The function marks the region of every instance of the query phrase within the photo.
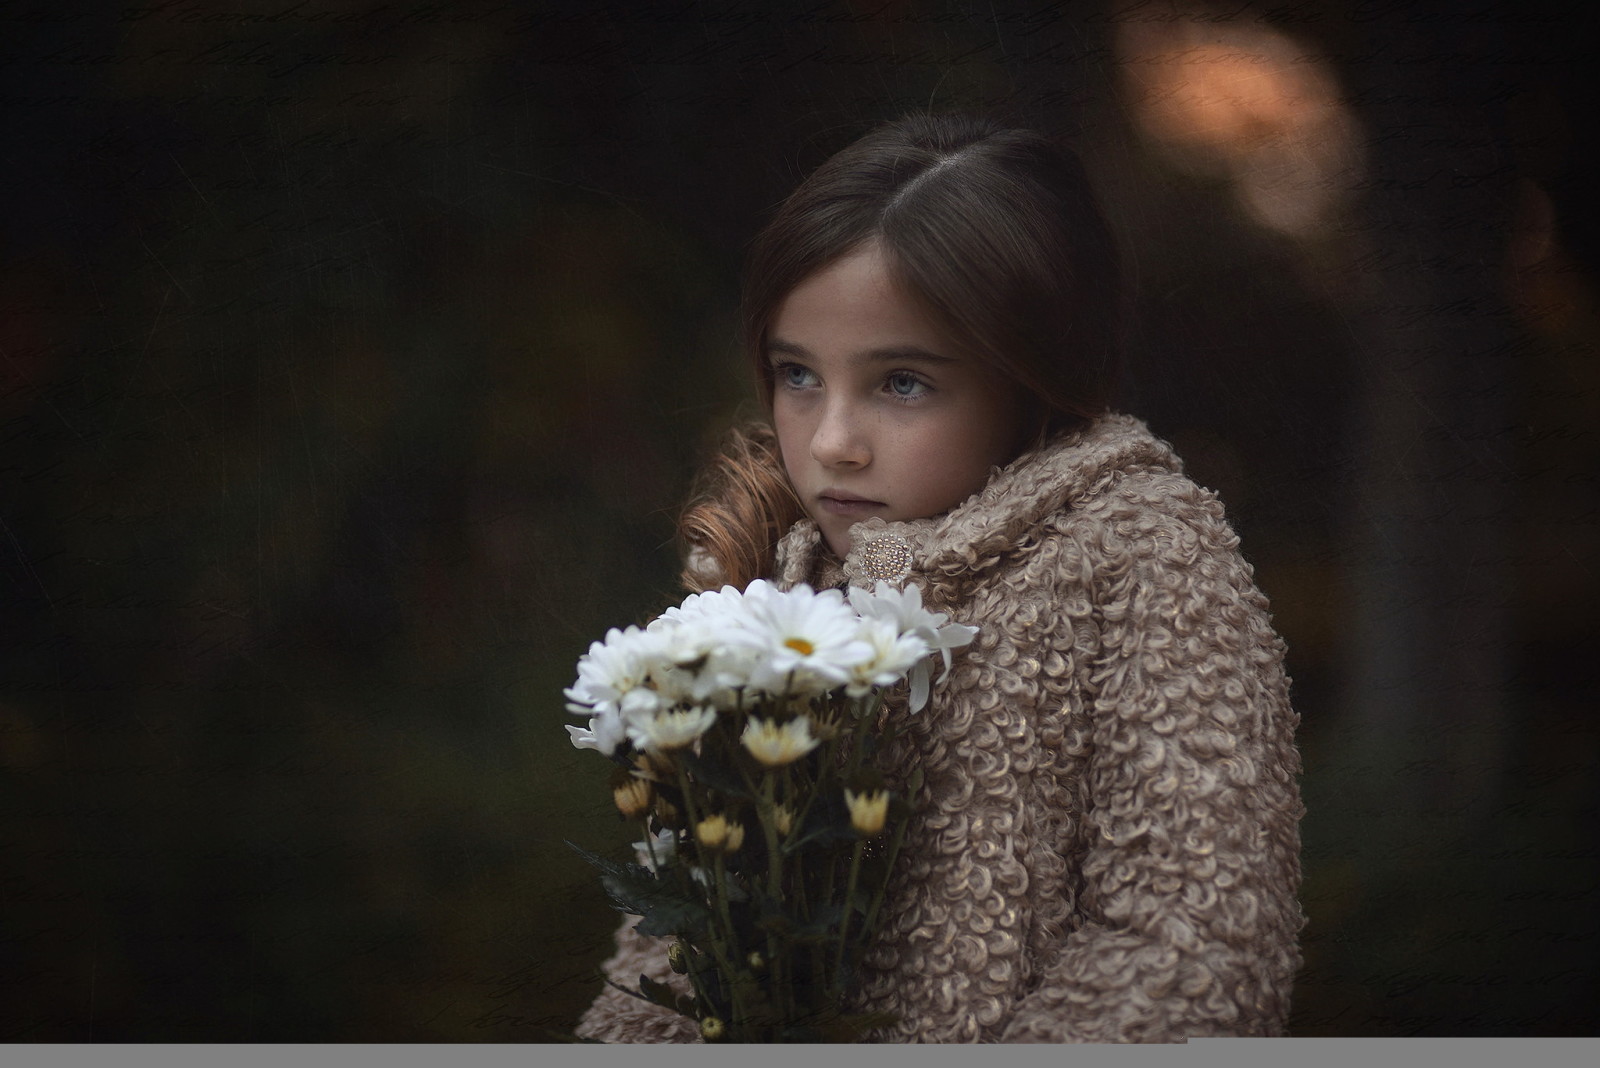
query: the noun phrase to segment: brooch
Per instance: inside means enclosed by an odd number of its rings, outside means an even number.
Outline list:
[[[868,541],[859,554],[860,570],[868,579],[898,583],[910,573],[912,561],[911,545],[904,539],[895,534],[881,534]]]

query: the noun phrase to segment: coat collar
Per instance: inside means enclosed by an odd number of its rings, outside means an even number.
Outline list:
[[[841,562],[825,547],[816,524],[808,518],[798,521],[776,546],[776,581],[785,588],[805,581],[818,588],[847,584],[869,587],[881,579],[899,587],[910,581],[926,589],[931,578],[942,587],[961,574],[986,569],[1046,519],[1101,491],[1111,480],[1132,469],[1149,468],[1180,473],[1181,462],[1166,443],[1153,436],[1143,422],[1126,414],[1109,414],[1078,430],[1064,432],[1025,452],[1003,468],[994,469],[985,487],[961,504],[941,515],[917,520],[888,522],[876,517],[850,527],[851,550]]]

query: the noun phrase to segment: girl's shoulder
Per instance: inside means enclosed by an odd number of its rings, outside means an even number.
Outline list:
[[[1176,523],[1221,521],[1223,512],[1215,494],[1191,481],[1174,449],[1134,416],[1117,413],[1102,417],[1080,431],[1059,436],[994,474],[987,486],[966,505],[953,511],[937,532],[951,548],[969,555],[1003,552],[1035,537],[1042,530],[1110,526],[1120,528],[1161,523],[1164,517]]]
[[[1196,531],[1228,527],[1226,508],[1216,492],[1196,482],[1181,470],[1138,468],[1112,473],[1090,493],[1084,495],[1052,517],[1053,525],[1062,530],[1084,525],[1107,529],[1118,537],[1157,530],[1192,529]]]

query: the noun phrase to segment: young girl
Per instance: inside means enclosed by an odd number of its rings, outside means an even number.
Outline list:
[[[1117,361],[1117,276],[1112,242],[1076,161],[1042,136],[965,118],[917,116],[878,129],[830,159],[787,200],[753,246],[746,283],[746,342],[774,428],[740,434],[714,467],[707,492],[683,518],[692,590],[768,577],[783,586],[917,585],[927,606],[980,629],[919,714],[890,704],[899,732],[887,761],[892,789],[917,765],[924,773],[878,941],[864,959],[855,1010],[891,1012],[898,1021],[871,1036],[887,1042],[1124,1042],[1283,1032],[1299,955],[1299,764],[1280,641],[1216,496],[1184,477],[1179,459],[1138,420],[1106,410]],[[608,1041],[697,1040],[694,1022],[607,986],[580,1021],[578,1034]],[[671,981],[662,941],[637,935],[626,918],[606,970],[616,982]]]

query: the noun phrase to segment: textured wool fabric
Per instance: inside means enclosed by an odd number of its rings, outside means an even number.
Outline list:
[[[882,932],[862,962],[863,984],[852,1008],[893,1012],[899,1021],[870,1037],[893,1042],[1173,1042],[1193,1036],[1283,1034],[1300,953],[1298,755],[1281,642],[1216,496],[1186,478],[1174,453],[1135,418],[1114,414],[1018,457],[966,503],[930,520],[858,523],[845,561],[831,557],[811,520],[799,522],[778,545],[778,584],[871,585],[879,578],[918,585],[928,606],[981,629],[920,714],[890,702],[900,732],[885,762],[893,788],[917,765],[925,776],[891,886]],[[695,1023],[607,987],[579,1023],[578,1034],[608,1041],[696,1041]],[[638,936],[624,921],[607,974],[628,986],[642,973],[666,981],[665,941]]]

